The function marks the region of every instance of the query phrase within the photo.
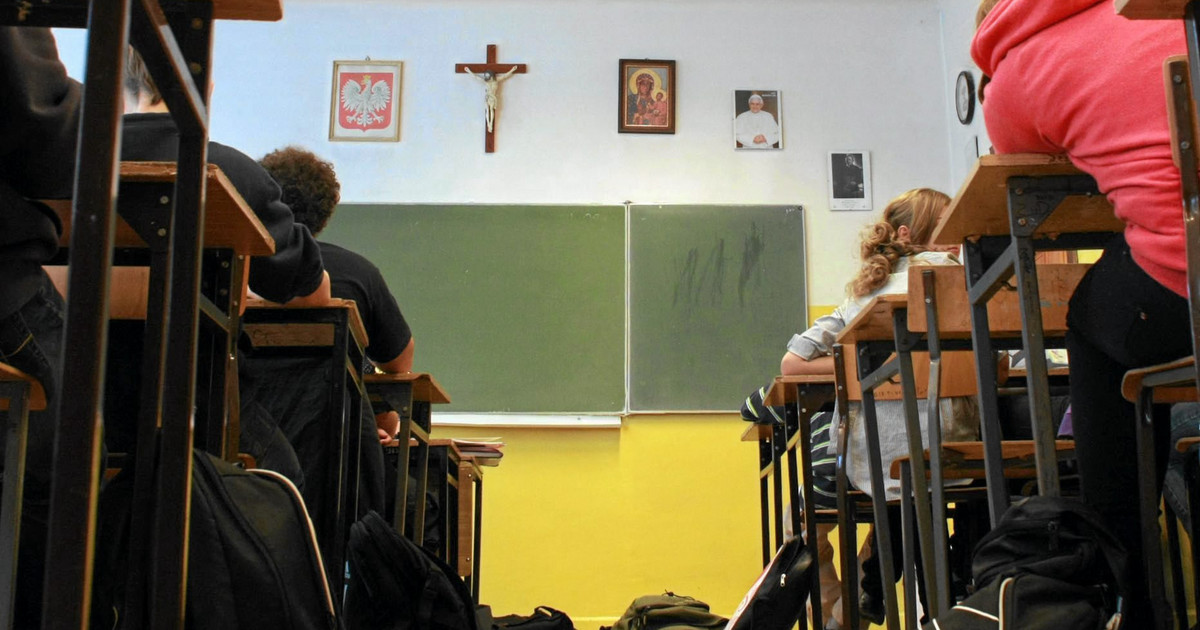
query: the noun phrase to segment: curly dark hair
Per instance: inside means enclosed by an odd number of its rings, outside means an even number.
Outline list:
[[[289,146],[267,154],[259,162],[282,188],[282,201],[292,209],[296,221],[308,227],[314,237],[323,230],[330,219],[340,199],[340,186],[332,164],[321,159],[310,151],[294,146]]]

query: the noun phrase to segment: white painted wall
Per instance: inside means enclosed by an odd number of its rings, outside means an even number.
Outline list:
[[[964,131],[953,118],[949,83],[967,60],[962,22],[975,5],[967,0],[694,0],[687,2],[608,0],[397,0],[385,1],[287,0],[283,22],[217,24],[211,136],[256,157],[288,142],[305,146],[336,163],[346,202],[618,203],[624,201],[682,203],[801,203],[808,209],[809,304],[836,304],[855,266],[853,251],[859,229],[893,196],[913,186],[933,186],[952,193],[962,179]],[[328,138],[332,61],[365,58],[405,61],[400,143],[329,142]],[[676,135],[640,135],[616,133],[618,58],[664,58],[677,60],[679,87]],[[776,152],[736,152],[731,146],[732,90],[736,88],[781,89],[785,148]],[[871,151],[875,206],[874,212],[829,212],[826,178],[827,152],[846,149]],[[487,43],[499,45],[499,60],[528,63],[529,74],[515,76],[503,84],[495,154],[483,153],[482,88],[474,79],[453,72],[453,63],[483,61]],[[81,32],[59,33],[65,61],[79,75],[83,57]]]
[[[976,159],[976,149],[980,155],[988,153],[991,145],[984,124],[980,104],[976,98],[974,118],[970,124],[964,126],[958,122],[952,99],[955,79],[961,71],[971,71],[977,88],[981,77],[980,71],[971,58],[969,51],[975,28],[974,20],[978,3],[970,0],[941,0],[943,27],[942,31],[947,93],[945,99],[949,124],[949,147],[951,175],[955,190],[961,185]]]

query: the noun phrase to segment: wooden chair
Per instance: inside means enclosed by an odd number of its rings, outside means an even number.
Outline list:
[[[0,363],[0,411],[5,411],[4,433],[5,438],[3,486],[0,490],[0,628],[12,628],[17,574],[17,564],[24,483],[28,419],[28,412],[46,410],[47,400],[41,383],[31,376],[5,363]]]
[[[1195,402],[1200,387],[1195,358],[1200,349],[1200,177],[1196,174],[1200,161],[1196,152],[1196,115],[1187,59],[1181,56],[1165,60],[1163,70],[1172,140],[1172,154],[1181,175],[1181,184],[1184,201],[1183,212],[1186,238],[1187,272],[1192,330],[1192,355],[1168,363],[1132,370],[1125,375],[1122,385],[1122,396],[1134,403],[1137,428],[1139,507],[1142,535],[1143,559],[1149,593],[1153,602],[1165,602],[1164,566],[1160,546],[1161,533],[1158,526],[1159,495],[1156,480],[1156,457],[1153,433],[1153,404],[1158,403]],[[1155,627],[1166,628],[1170,621],[1167,610],[1155,610]],[[1175,611],[1183,628],[1187,626],[1186,607]]]

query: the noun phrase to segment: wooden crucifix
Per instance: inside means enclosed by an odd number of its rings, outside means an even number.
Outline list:
[[[496,45],[490,43],[487,47],[487,61],[483,63],[463,63],[455,64],[455,73],[466,73],[483,82],[485,90],[485,113],[486,117],[485,134],[485,153],[494,153],[494,133],[496,113],[498,106],[498,87],[500,83],[514,74],[522,74],[527,72],[525,64],[501,64],[496,62]]]

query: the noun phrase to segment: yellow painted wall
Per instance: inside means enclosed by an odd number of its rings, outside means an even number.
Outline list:
[[[739,441],[747,425],[737,414],[701,415],[638,415],[625,418],[620,429],[435,428],[434,437],[502,437],[506,444],[500,467],[484,469],[484,500],[480,602],[492,606],[494,614],[529,614],[540,604],[566,611],[580,630],[611,624],[635,597],[669,590],[706,601],[718,613],[729,617],[761,570],[756,443]]]
[[[637,596],[670,590],[709,602],[714,611],[729,616],[761,569],[756,445],[739,441],[746,424],[735,414],[713,415],[647,415],[627,417],[620,429],[435,428],[435,437],[501,436],[507,444],[500,467],[485,469],[481,580],[481,602],[491,605],[495,614],[529,613],[539,604],[564,610],[581,630],[611,624]]]

